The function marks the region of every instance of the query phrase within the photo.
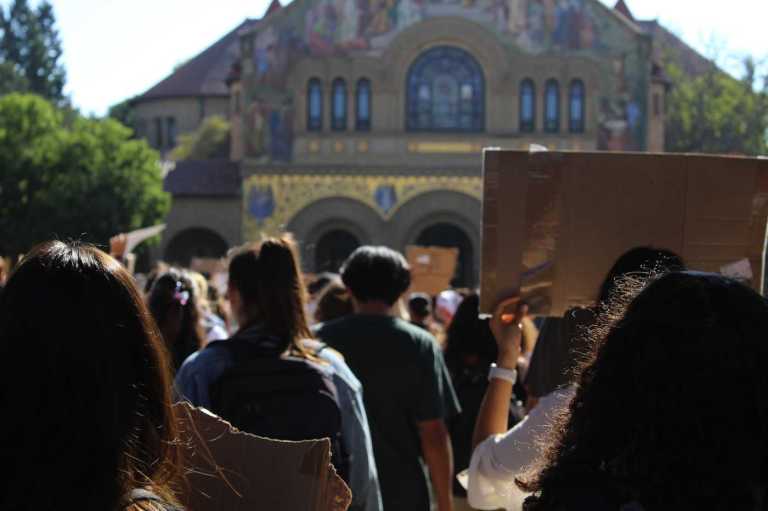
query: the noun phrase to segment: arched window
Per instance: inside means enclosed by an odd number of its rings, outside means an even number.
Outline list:
[[[370,80],[364,78],[359,80],[358,79],[356,90],[356,130],[361,131],[366,131],[370,130],[372,113],[371,112],[371,84]]]
[[[530,79],[526,79],[521,82],[519,96],[520,101],[519,110],[519,131],[531,133],[535,130],[536,108],[536,92],[534,82]]]
[[[569,130],[573,133],[582,133],[585,129],[585,88],[583,82],[577,79],[572,81],[570,85],[569,96]]]
[[[347,89],[345,80],[341,78],[338,78],[333,81],[332,88],[332,129],[336,131],[342,131],[347,129]]]
[[[437,47],[426,51],[412,64],[407,76],[406,127],[411,131],[452,132],[478,132],[484,129],[485,84],[482,69],[474,58],[466,51],[453,47]]]
[[[544,128],[546,132],[555,133],[559,132],[560,128],[560,96],[559,85],[557,81],[553,79],[546,81],[545,92],[545,105]]]
[[[307,94],[307,131],[321,131],[323,122],[323,98],[322,85],[320,80],[316,78],[311,78],[308,83]]]

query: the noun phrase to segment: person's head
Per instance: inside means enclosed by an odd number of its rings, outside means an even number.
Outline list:
[[[229,270],[228,296],[233,312],[236,316],[241,327],[257,324],[261,324],[267,332],[284,340],[287,348],[292,347],[301,351],[301,340],[311,336],[305,312],[306,290],[301,272],[295,243],[290,236],[285,235],[279,238],[269,238],[261,242],[247,245],[236,251],[230,259]]]
[[[145,295],[148,295],[156,279],[161,275],[167,272],[171,267],[166,263],[162,261],[156,261],[152,266],[149,272],[146,277],[146,279],[143,290]]]
[[[307,286],[308,294],[312,297],[318,296],[327,286],[333,282],[338,282],[340,278],[338,274],[330,272],[323,272],[316,276]]]
[[[495,360],[497,353],[497,346],[491,330],[488,319],[481,319],[479,315],[479,296],[476,292],[466,297],[457,308],[446,334],[445,358],[452,370],[468,366],[487,366]]]
[[[398,252],[383,246],[364,246],[355,250],[344,263],[341,273],[343,283],[350,291],[354,299],[361,304],[376,302],[392,307],[410,286],[411,280],[410,268],[404,257]]]
[[[755,499],[764,499],[768,488],[768,399],[768,303],[750,288],[719,275],[683,272],[666,274],[651,282],[596,337],[593,355],[581,372],[577,394],[563,423],[558,428],[544,469],[529,490],[543,491],[538,509],[545,509],[565,485],[597,487],[626,493],[627,498],[638,501],[646,509],[758,509]]]
[[[558,388],[572,383],[577,363],[588,349],[589,338],[584,335],[606,308],[610,307],[615,298],[617,289],[630,282],[644,282],[652,276],[684,269],[684,263],[679,256],[668,250],[649,247],[635,247],[624,253],[616,260],[603,281],[595,306],[590,308],[575,308],[566,312],[562,318],[546,318],[543,324],[531,357],[530,365],[526,378],[526,384],[532,396],[541,398]]]
[[[209,300],[210,292],[207,278],[199,272],[189,270],[185,272],[191,283],[194,289],[194,293],[196,301],[201,313],[205,314],[211,312],[211,306]]]
[[[171,269],[156,278],[149,293],[148,300],[149,307],[160,329],[167,346],[172,356],[174,366],[177,370],[187,357],[202,347],[205,339],[200,318],[200,311],[197,301],[197,297],[193,283],[184,273],[176,269]]]
[[[636,275],[642,280],[652,273],[658,274],[671,271],[680,271],[685,269],[685,265],[681,257],[670,250],[647,246],[639,246],[631,249],[620,256],[609,271],[600,287],[597,299],[597,304],[603,304],[609,302],[617,284],[628,276]]]
[[[420,323],[424,323],[428,319],[431,314],[431,304],[432,300],[430,296],[424,293],[413,293],[409,296],[408,303],[408,310],[412,321]]]
[[[354,313],[354,309],[349,292],[340,281],[337,279],[329,282],[324,289],[318,292],[317,306],[314,316],[316,321],[320,323],[331,321]]]
[[[450,325],[454,315],[463,299],[463,296],[458,292],[452,289],[448,289],[440,292],[435,299],[435,314],[438,320],[445,325]]]
[[[118,262],[96,248],[86,245],[53,241],[32,249],[14,270],[0,299],[0,354],[7,365],[0,373],[0,408],[5,411],[0,430],[4,439],[3,458],[10,470],[2,480],[0,509],[52,509],[61,507],[61,498],[73,497],[72,505],[83,510],[114,510],[130,490],[148,486],[168,499],[171,485],[179,476],[179,457],[176,420],[171,405],[171,380],[168,357],[157,327],[130,275]]]

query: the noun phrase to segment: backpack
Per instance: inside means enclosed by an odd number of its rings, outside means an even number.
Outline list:
[[[329,438],[331,442],[332,462],[341,477],[348,482],[350,457],[342,441],[342,417],[336,388],[331,377],[311,362],[303,358],[276,355],[273,351],[260,347],[257,341],[232,339],[219,342],[231,352],[235,364],[225,371],[210,387],[212,411],[242,431],[256,435],[274,439],[295,441],[324,438]]]

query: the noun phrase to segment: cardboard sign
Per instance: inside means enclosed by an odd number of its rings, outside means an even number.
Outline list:
[[[155,226],[140,229],[126,233],[126,247],[125,252],[130,253],[141,243],[146,240],[161,233],[166,228],[166,224],[160,224]]]
[[[743,277],[745,267],[760,269],[749,282],[756,289],[761,290],[764,246],[768,211],[768,161],[754,158],[612,153],[521,152],[489,149],[484,152],[483,244],[481,286],[481,312],[490,313],[499,299],[521,293],[539,314],[560,315],[570,306],[594,304],[602,280],[617,258],[631,247],[646,245],[669,249],[681,255],[689,268],[703,271],[740,270]]]
[[[330,441],[326,439],[295,442],[272,440],[237,431],[228,423],[202,409],[194,408],[185,402],[174,405],[179,417],[188,484],[183,488],[180,499],[186,508],[198,511],[250,511],[263,509],[273,511],[346,511],[351,502],[351,492],[331,464]]]
[[[450,283],[454,276],[458,260],[459,248],[432,247],[408,246],[406,250],[406,257],[411,268],[411,285],[409,292],[420,292],[435,296],[441,291],[450,288]]]

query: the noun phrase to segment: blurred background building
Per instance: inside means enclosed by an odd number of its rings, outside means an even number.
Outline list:
[[[402,250],[410,244],[459,247],[460,256],[455,285],[475,286],[479,270],[482,147],[527,148],[532,142],[556,150],[663,151],[666,81],[662,64],[669,58],[692,77],[705,72],[713,65],[657,22],[636,20],[622,0],[612,10],[596,0],[297,0],[284,7],[276,0],[261,20],[247,20],[135,100],[136,131],[164,154],[175,146],[179,135],[195,131],[208,116],[219,115],[231,120],[229,153],[211,159],[179,161],[166,178],[165,187],[174,197],[159,257],[184,264],[192,257],[220,257],[231,246],[284,230],[292,231],[301,244],[306,271],[334,270],[360,244],[383,244]]]

